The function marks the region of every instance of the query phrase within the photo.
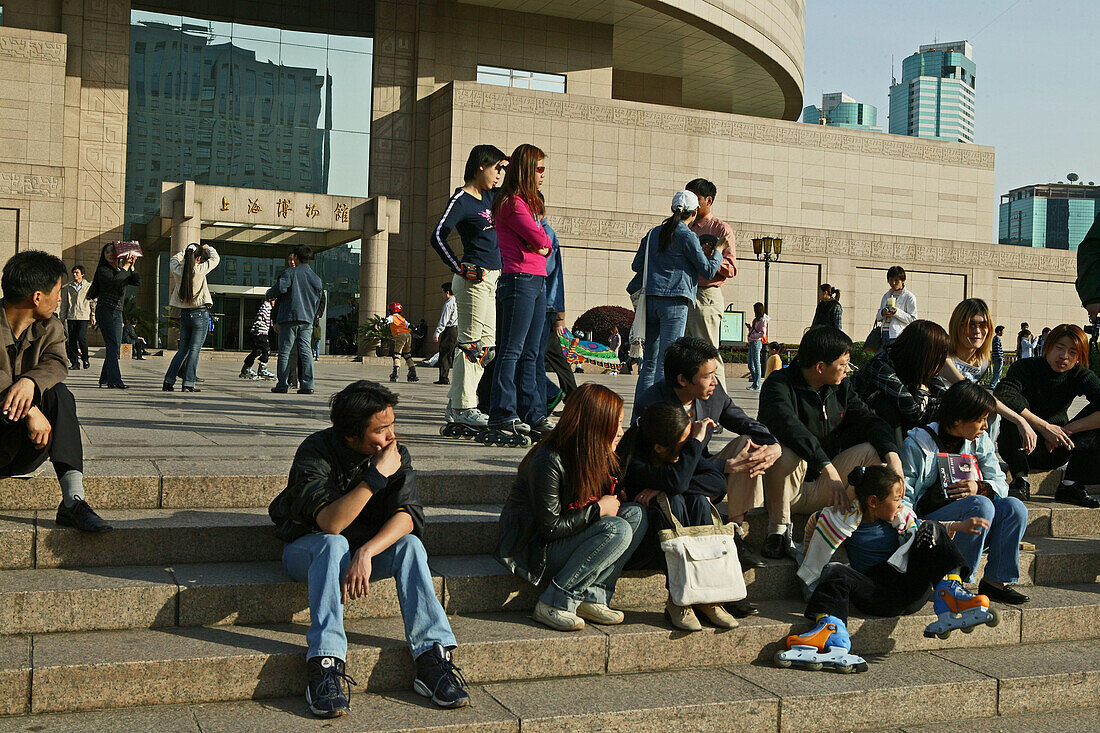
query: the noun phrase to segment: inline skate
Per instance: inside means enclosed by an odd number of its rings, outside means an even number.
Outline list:
[[[476,407],[463,410],[457,412],[448,405],[445,412],[445,423],[440,429],[440,435],[451,438],[476,439],[488,432],[488,417],[481,412]]]
[[[776,653],[774,660],[776,666],[786,668],[793,665],[813,671],[820,670],[824,667],[845,674],[853,672],[866,672],[868,665],[864,659],[850,653],[851,644],[849,635],[844,622],[835,616],[823,615],[816,623],[814,628],[804,634],[788,636],[786,640],[787,650]]]
[[[517,418],[501,423],[488,425],[487,431],[483,434],[478,436],[478,441],[487,446],[493,446],[527,448],[532,444],[531,428]]]
[[[925,628],[924,637],[931,638],[947,639],[952,631],[957,629],[970,634],[976,626],[983,624],[993,627],[998,626],[1000,619],[999,613],[994,609],[989,609],[990,602],[988,596],[971,594],[962,584],[958,575],[950,575],[938,582],[935,588],[933,606],[938,618]]]
[[[554,429],[555,423],[547,417],[529,427],[529,433],[533,441],[537,442],[545,437]]]

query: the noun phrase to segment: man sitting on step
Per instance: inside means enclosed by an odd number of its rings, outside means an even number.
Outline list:
[[[68,373],[64,326],[54,315],[59,303],[62,282],[68,270],[60,259],[45,252],[30,250],[15,254],[4,266],[0,283],[3,293],[0,322],[0,477],[31,475],[48,458],[52,463],[61,486],[63,498],[56,515],[57,524],[88,532],[103,532],[111,529],[84,500],[82,444],[74,397],[62,382]]]
[[[376,383],[360,379],[346,387],[330,399],[331,427],[310,435],[298,448],[290,472],[288,484],[268,509],[279,537],[288,543],[283,554],[283,563],[292,578],[308,584],[311,623],[306,636],[308,673],[306,697],[311,711],[319,717],[337,717],[350,711],[343,683],[357,684],[345,671],[347,640],[343,622],[344,603],[367,595],[371,581],[394,577],[407,641],[417,668],[413,689],[442,707],[453,708],[471,704],[460,669],[453,663],[451,653],[457,645],[443,608],[436,597],[421,537],[424,521],[409,452],[397,442],[394,429],[397,395]]]

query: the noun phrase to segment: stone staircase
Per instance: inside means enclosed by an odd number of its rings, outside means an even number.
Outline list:
[[[1031,503],[1027,541],[1036,547],[1022,554],[1022,580],[1033,600],[1021,608],[1001,606],[1001,625],[929,641],[920,632],[934,617],[930,604],[913,617],[851,619],[854,649],[872,662],[868,673],[847,676],[775,669],[769,661],[787,633],[805,628],[793,561],[781,560],[745,574],[750,596],[762,611],[732,631],[673,632],[662,617],[663,577],[654,573],[629,573],[620,581],[614,605],[628,610],[626,624],[563,634],[545,629],[528,618],[537,594],[493,561],[497,515],[513,472],[504,468],[473,473],[457,470],[424,470],[418,477],[427,517],[425,536],[437,589],[461,646],[456,657],[472,687],[475,706],[459,711],[437,711],[409,691],[412,672],[392,580],[373,584],[370,595],[348,605],[349,671],[361,684],[352,695],[353,714],[332,726],[354,730],[462,729],[467,730],[919,730],[928,723],[969,719],[966,730],[1049,730],[1054,720],[1070,730],[1100,730],[1100,511],[1075,508],[1039,496]],[[303,702],[305,633],[308,615],[305,587],[287,578],[266,512],[267,501],[286,483],[281,464],[264,476],[235,461],[218,461],[200,476],[167,462],[102,460],[88,462],[88,494],[116,531],[89,538],[53,523],[58,488],[48,471],[31,480],[0,480],[0,711],[0,730],[315,731]],[[763,540],[764,516],[749,520],[751,542]]]

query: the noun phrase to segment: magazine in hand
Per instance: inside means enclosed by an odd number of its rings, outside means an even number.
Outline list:
[[[115,256],[119,259],[124,259],[131,254],[137,257],[142,257],[143,253],[139,241],[113,241]]]
[[[945,489],[955,483],[967,480],[982,481],[981,471],[976,457],[969,454],[952,454],[940,452],[937,455],[937,462],[941,484]]]

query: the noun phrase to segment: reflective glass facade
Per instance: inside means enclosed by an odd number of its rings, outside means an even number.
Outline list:
[[[373,38],[300,31],[135,10],[131,12],[127,158],[126,225],[145,222],[159,211],[161,182],[190,180],[204,184],[367,197],[371,119]],[[360,246],[358,241],[319,253],[313,264],[330,292],[329,317],[352,311],[358,290]],[[281,254],[269,258],[233,254],[231,246],[209,282],[236,289],[267,287],[284,266]],[[162,265],[162,303],[167,298],[167,269]]]
[[[1053,249],[1076,250],[1100,211],[1100,187],[1092,186],[1048,184],[1016,189],[1001,197],[999,216],[999,243]]]
[[[905,59],[902,64],[902,80],[890,87],[890,105],[889,132],[896,134],[973,143],[974,138],[974,97],[976,65],[970,56],[970,44],[964,41],[922,47],[919,52]]]
[[[805,107],[803,111],[802,122],[812,124],[821,124],[821,119],[823,115],[827,126],[882,132],[881,128],[877,126],[877,109],[874,105],[860,103],[841,93],[823,94],[821,107],[813,106]]]

